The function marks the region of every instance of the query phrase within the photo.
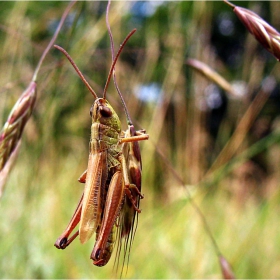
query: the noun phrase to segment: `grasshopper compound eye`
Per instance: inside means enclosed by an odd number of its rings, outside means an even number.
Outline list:
[[[95,256],[94,256],[96,260],[99,260],[101,251],[101,249],[98,249],[96,252]]]
[[[100,109],[100,113],[102,117],[108,118],[112,116],[112,112],[110,108],[105,106],[101,106]]]

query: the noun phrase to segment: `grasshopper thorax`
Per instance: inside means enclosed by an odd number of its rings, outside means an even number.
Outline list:
[[[90,114],[92,118],[92,122],[99,123],[107,126],[115,130],[119,133],[121,132],[121,125],[120,120],[118,116],[112,107],[106,99],[102,98],[97,98],[99,99],[96,99],[92,106],[90,110]]]

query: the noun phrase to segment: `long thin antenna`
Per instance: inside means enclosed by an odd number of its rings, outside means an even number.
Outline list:
[[[54,45],[55,48],[59,50],[65,55],[72,65],[84,83],[95,98],[98,98],[97,94],[95,92],[91,87],[81,72],[78,67],[70,56],[67,52],[66,50],[65,50],[61,47],[57,45]]]
[[[121,45],[111,66],[109,73],[104,89],[103,94],[103,98],[106,99],[106,92],[111,78],[118,58],[125,45],[129,39],[136,31],[136,29],[133,29],[127,36]]]
[[[119,88],[116,80],[115,69],[114,67],[113,74],[113,79],[115,87],[119,95],[124,108],[125,113],[127,118],[127,121],[129,125],[132,125],[132,121],[129,114],[126,104]],[[109,10],[111,2],[112,1],[108,1],[106,12],[106,23],[110,39],[111,47],[112,62],[113,60],[114,62],[114,44],[112,32],[110,27],[109,18]]]
[[[133,125],[132,121],[128,112],[128,110],[122,95],[115,79],[114,80],[115,74],[113,77],[114,84],[117,91],[121,99],[121,101],[123,105],[124,109],[127,119],[128,126],[129,125]]]

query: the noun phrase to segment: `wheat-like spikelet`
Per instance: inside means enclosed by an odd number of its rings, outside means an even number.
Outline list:
[[[8,118],[1,132],[0,137],[0,170],[2,170],[21,137],[24,127],[30,116],[33,110],[36,98],[36,83],[32,81],[28,87],[19,98],[16,103],[12,109]]]
[[[74,5],[76,1],[72,1],[67,7],[64,12],[62,16],[59,24],[52,38],[47,47],[43,53],[35,70],[32,80],[26,90],[24,91],[15,104],[12,109],[7,120],[4,125],[0,133],[0,181],[5,183],[8,172],[2,172],[10,157],[18,145],[22,135],[22,133],[27,122],[33,111],[36,99],[37,92],[36,90],[37,86],[36,82],[38,73],[43,61],[57,37],[58,34],[72,6]]]
[[[249,31],[262,45],[265,48],[279,60],[280,60],[280,33],[274,28],[265,21],[259,16],[253,12],[247,9],[240,7],[236,6],[225,0],[223,1],[232,7],[234,12]]]

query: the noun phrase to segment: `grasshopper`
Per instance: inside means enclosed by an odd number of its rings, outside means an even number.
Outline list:
[[[139,189],[131,178],[130,166],[128,158],[130,153],[130,144],[139,141],[148,139],[149,136],[143,131],[135,131],[131,133],[121,131],[121,124],[118,116],[106,98],[106,92],[118,58],[124,46],[128,40],[136,30],[133,30],[125,39],[113,60],[103,92],[103,98],[98,98],[96,94],[85,79],[79,69],[66,51],[58,46],[54,46],[58,49],[67,57],[85,84],[96,99],[91,108],[90,113],[92,118],[90,150],[87,170],[79,177],[79,182],[85,183],[84,192],[72,217],[66,229],[54,244],[58,249],[64,249],[79,235],[81,243],[86,243],[95,232],[96,234],[96,242],[91,255],[94,264],[98,266],[104,266],[110,259],[114,244],[114,232],[117,222],[120,218],[123,207],[129,204],[133,207],[133,211],[139,213],[139,198],[142,197]],[[79,229],[76,233],[69,237],[78,224],[79,222]],[[121,225],[122,233],[125,227]]]

